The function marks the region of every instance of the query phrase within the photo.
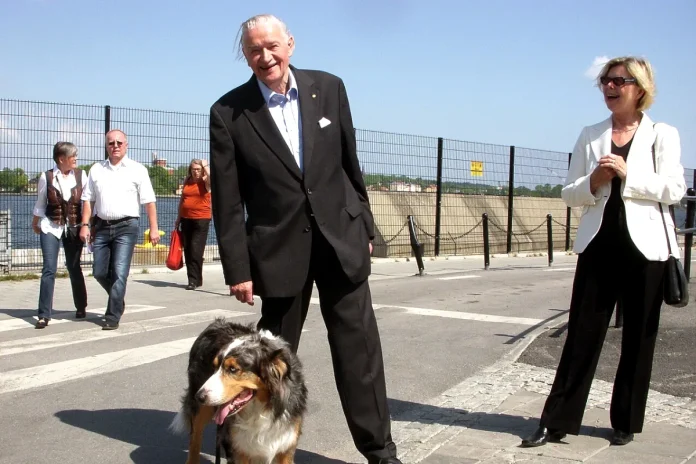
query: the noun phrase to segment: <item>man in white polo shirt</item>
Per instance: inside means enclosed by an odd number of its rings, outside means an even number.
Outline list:
[[[124,300],[127,280],[134,248],[139,236],[140,205],[144,205],[150,223],[150,239],[153,244],[159,243],[159,236],[155,203],[156,199],[147,168],[126,156],[128,142],[125,133],[119,130],[111,130],[106,135],[106,146],[109,158],[93,165],[90,170],[87,185],[82,194],[82,222],[80,230],[80,237],[85,243],[92,242],[94,255],[93,274],[96,279],[109,295],[103,330],[113,330],[118,328],[120,319],[125,309]],[[90,229],[90,220],[93,215],[93,222]]]

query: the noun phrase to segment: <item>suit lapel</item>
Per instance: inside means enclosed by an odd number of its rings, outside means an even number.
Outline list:
[[[611,132],[612,127],[611,116],[597,127],[597,133],[592,138],[591,145],[592,151],[598,163],[599,159],[604,156],[611,153],[612,131]]]
[[[290,171],[298,180],[302,180],[302,173],[299,168],[296,161],[276,125],[258,86],[255,75],[245,85],[247,86],[246,93],[249,97],[244,113],[260,137],[273,153],[277,155],[280,159]]]
[[[656,136],[654,129],[654,123],[645,112],[637,129],[630,147],[627,159],[627,164],[634,164],[640,162],[640,157],[649,152],[651,157],[650,162],[652,165],[652,150],[646,152],[645,147],[652,147]]]
[[[302,127],[302,152],[304,172],[305,177],[311,162],[315,134],[318,124],[318,113],[319,103],[321,96],[313,79],[305,73],[291,66],[291,68],[297,82],[299,98],[299,104]]]

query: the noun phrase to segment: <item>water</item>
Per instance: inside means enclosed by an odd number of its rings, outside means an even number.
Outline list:
[[[33,209],[36,199],[36,195],[8,195],[0,194],[0,210],[10,210],[12,222],[12,249],[27,249],[40,248],[39,236],[34,233],[31,227],[33,215]],[[162,244],[169,245],[170,236],[177,216],[179,201],[179,197],[158,197],[156,204],[159,230],[166,232],[162,239]],[[140,233],[143,238],[145,230],[149,228],[149,223],[144,208],[141,208],[140,225]],[[214,228],[211,223],[206,244],[217,245]]]

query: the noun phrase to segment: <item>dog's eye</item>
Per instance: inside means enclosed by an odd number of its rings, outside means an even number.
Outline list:
[[[237,372],[238,370],[233,366],[229,366],[227,370],[229,372],[227,373],[233,374]]]

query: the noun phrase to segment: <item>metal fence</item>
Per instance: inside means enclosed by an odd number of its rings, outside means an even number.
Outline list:
[[[570,153],[356,129],[358,154],[377,225],[374,256],[411,256],[407,217],[412,214],[426,255],[458,255],[483,253],[482,214],[488,213],[490,246],[492,253],[541,252],[547,249],[547,214],[552,214],[554,249],[563,250],[571,247],[577,220],[575,213],[560,200],[560,191],[567,172]],[[30,227],[38,179],[42,172],[53,167],[52,148],[58,140],[71,141],[79,147],[79,166],[87,170],[93,163],[105,159],[104,133],[110,129],[122,129],[129,137],[129,156],[147,166],[157,195],[158,224],[165,235],[161,247],[153,248],[142,243],[136,248],[133,265],[163,264],[175,218],[182,182],[191,158],[208,158],[208,115],[86,105],[48,103],[0,99],[0,217],[12,219],[0,221],[0,259],[0,270],[28,270],[42,267],[39,240]],[[205,254],[206,263],[219,260],[215,232],[211,226]],[[688,169],[685,175],[689,186],[694,187],[694,170]],[[147,219],[143,213],[140,224],[144,242]],[[677,207],[677,220],[683,225],[683,208]],[[84,251],[84,264],[91,264],[91,255]]]

